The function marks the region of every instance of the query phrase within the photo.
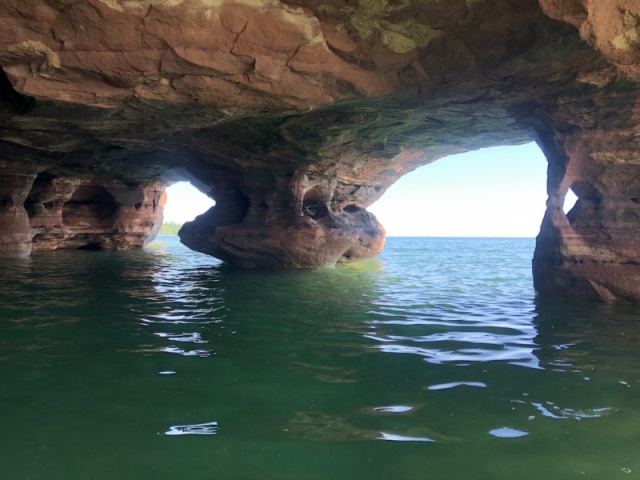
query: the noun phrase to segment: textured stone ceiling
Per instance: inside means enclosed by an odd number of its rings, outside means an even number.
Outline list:
[[[636,300],[640,295],[637,266],[640,172],[638,137],[640,61],[640,0],[240,0],[8,0],[0,4],[0,223],[5,232],[0,249],[7,254],[59,248],[123,248],[142,245],[159,225],[165,183],[188,178],[217,201],[217,207],[184,228],[181,237],[187,245],[236,264],[250,266],[328,266],[340,259],[372,256],[383,246],[384,230],[366,209],[402,174],[445,155],[488,146],[538,141],[549,159],[549,207],[538,242],[534,272],[538,291]],[[562,199],[571,186],[581,198],[571,215],[561,213]]]
[[[220,163],[231,169],[280,166],[287,168],[328,159],[344,162],[347,155],[359,162],[373,156],[393,157],[408,149],[420,149],[425,162],[443,154],[484,145],[523,141],[532,102],[548,103],[548,98],[598,82],[606,84],[615,78],[612,67],[580,40],[576,29],[542,15],[537,1],[387,1],[371,0],[333,2],[223,1],[116,1],[32,2],[21,0],[0,6],[0,63],[19,98],[5,85],[5,100],[22,115],[6,117],[0,138],[10,144],[31,147],[33,153],[55,154],[74,168],[88,156],[100,170],[123,172],[120,164],[135,155],[143,171],[130,171],[130,176],[156,176],[159,168],[187,162]],[[566,13],[548,7],[565,21]]]

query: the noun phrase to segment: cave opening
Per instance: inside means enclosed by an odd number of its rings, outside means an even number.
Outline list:
[[[546,206],[547,159],[535,142],[520,145],[494,147],[448,156],[406,174],[386,191],[382,198],[368,208],[378,218],[390,237],[512,237],[535,238],[538,234]],[[172,225],[175,234],[184,223],[192,220],[215,205],[215,201],[187,181],[180,181],[167,187],[167,201],[164,211],[164,226]],[[305,196],[302,206],[305,214],[314,218],[321,214],[312,188]],[[563,210],[571,218],[570,212],[575,206],[578,197],[572,192],[573,184],[565,196]],[[360,207],[347,204],[345,211],[352,212]]]
[[[538,234],[546,206],[547,160],[537,144],[533,142],[521,145],[488,148],[449,156],[419,168],[401,178],[387,190],[383,197],[369,208],[378,218],[387,231],[387,237],[534,237]],[[565,204],[570,208],[572,200],[568,194]]]
[[[563,208],[564,213],[569,216],[569,212],[571,212],[577,204],[578,200],[578,196],[574,192],[572,188],[570,188],[567,193],[564,199]]]
[[[164,208],[164,215],[163,228],[160,234],[176,234],[178,229],[185,223],[192,220],[199,215],[204,213],[215,205],[215,201],[199,190],[191,183],[187,181],[180,181],[171,185],[166,189],[167,199]]]

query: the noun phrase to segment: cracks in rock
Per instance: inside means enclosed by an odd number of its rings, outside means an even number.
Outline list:
[[[60,51],[63,51],[65,46],[65,41],[59,37],[58,33],[56,32],[55,25],[55,21],[49,29],[50,35],[52,40],[56,42]]]
[[[377,71],[377,66],[373,60],[369,58],[363,57],[359,57],[355,55],[351,55],[346,52],[339,50],[334,47],[328,42],[326,42],[327,49],[333,54],[341,60],[352,65],[354,65],[359,68],[366,71]],[[406,66],[411,64],[416,59],[411,59],[413,60],[407,62]],[[397,69],[400,70],[401,68]]]
[[[294,59],[299,52],[302,47],[309,44],[309,42],[305,42],[307,43],[302,43],[297,46],[291,55],[288,55],[288,57],[285,63],[285,65],[288,69],[293,70],[295,70],[290,67],[290,62]]]
[[[256,58],[250,56],[237,53],[238,42],[240,38],[246,30],[249,24],[248,19],[238,33],[236,33],[232,45],[229,51],[229,53],[241,59],[249,59],[247,67],[244,73],[246,77],[248,83],[251,83],[250,75],[255,71]],[[231,30],[227,28],[228,31],[235,33]]]
[[[244,74],[246,77],[248,83],[251,83],[251,75],[255,72],[256,64],[256,59],[252,57],[244,57],[247,58],[251,58],[251,59],[248,65]]]
[[[60,18],[65,16],[68,12],[72,10],[77,6],[83,3],[83,0],[75,0],[68,4],[62,7],[61,9],[57,10],[57,13],[52,23],[51,29],[55,36],[55,26],[58,22]]]
[[[154,8],[153,4],[149,4],[147,10],[143,16],[142,16],[141,20],[143,23],[145,19],[146,20],[154,9]]]
[[[255,253],[254,251],[244,248],[233,243],[232,243],[225,238],[221,240],[223,241],[222,242],[226,247],[224,248],[237,255],[238,253],[254,255]]]

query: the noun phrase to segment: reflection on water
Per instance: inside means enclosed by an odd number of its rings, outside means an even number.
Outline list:
[[[467,239],[391,239],[380,259],[319,270],[281,271],[237,271],[167,239],[142,252],[61,252],[0,261],[0,407],[3,413],[3,478],[85,478],[364,479],[485,478],[490,479],[613,478],[639,472],[637,423],[640,419],[639,325],[637,307],[562,301],[536,301],[531,287],[530,264],[533,240]]]
[[[180,435],[214,435],[218,433],[218,426],[217,422],[213,421],[213,422],[191,425],[181,425],[171,426],[168,431],[165,432],[165,435],[171,436]]]
[[[504,438],[517,438],[529,435],[527,432],[521,431],[506,427],[502,427],[490,431],[489,433],[495,437]]]

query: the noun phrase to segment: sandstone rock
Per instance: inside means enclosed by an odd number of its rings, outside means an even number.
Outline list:
[[[216,207],[184,227],[180,237],[188,246],[243,266],[317,266],[375,255],[384,243],[384,230],[366,209],[397,179],[413,169],[447,155],[483,147],[538,141],[549,158],[548,209],[537,244],[534,266],[536,288],[541,293],[639,301],[637,227],[637,149],[640,91],[638,23],[640,4],[637,0],[426,0],[422,1],[334,0],[92,0],[62,1],[10,0],[0,4],[0,160],[0,252],[11,255],[60,248],[126,248],[143,245],[160,225],[163,185],[187,178],[216,200]],[[573,212],[565,216],[560,207],[569,187],[581,198]]]
[[[0,256],[21,256],[30,255],[32,248],[32,238],[28,215],[23,205],[36,174],[10,162],[0,160]]]
[[[548,208],[537,243],[534,261],[534,277],[536,288],[541,294],[575,296],[613,300],[620,299],[630,301],[640,299],[640,240],[638,236],[638,223],[640,219],[640,154],[637,135],[629,131],[609,131],[594,128],[587,137],[581,133],[558,135],[556,142],[562,156],[566,156],[561,166],[557,165],[550,178]],[[565,216],[562,203],[569,187],[579,196],[576,205]]]
[[[165,199],[164,184],[160,182],[153,182],[147,185],[130,186],[121,181],[111,180],[105,181],[71,178],[56,175],[48,171],[43,171],[38,174],[25,201],[35,251],[46,251],[61,248],[106,249],[124,249],[144,246],[155,237],[162,223],[162,211]]]

